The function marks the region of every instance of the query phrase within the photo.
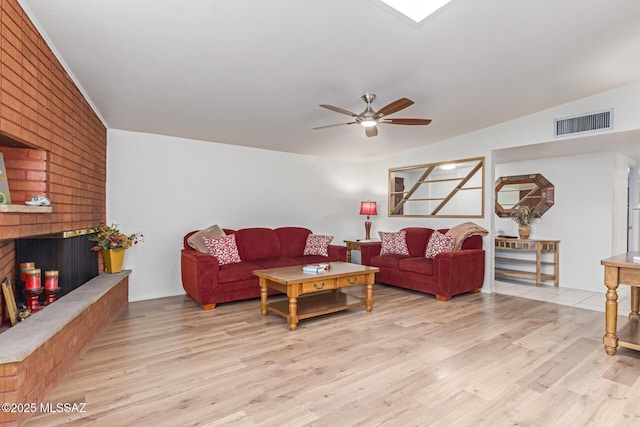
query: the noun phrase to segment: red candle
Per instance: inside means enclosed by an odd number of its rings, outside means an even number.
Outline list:
[[[45,271],[45,285],[44,283],[45,290],[50,290],[57,289],[58,287],[58,274],[59,274],[57,270],[51,270],[49,271]]]
[[[25,289],[30,290],[34,290],[39,288],[39,285],[36,276],[36,270],[34,269],[32,270],[26,271],[25,276]]]
[[[35,269],[36,285],[36,289],[40,289],[41,287],[41,269]]]
[[[26,272],[35,269],[35,263],[33,262],[26,262],[24,263],[20,263],[20,281],[25,282],[26,280]]]

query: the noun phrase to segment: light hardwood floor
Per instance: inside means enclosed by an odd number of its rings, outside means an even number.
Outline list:
[[[374,311],[368,314],[363,307],[299,322],[298,330],[290,332],[284,319],[276,315],[260,316],[259,300],[222,304],[207,313],[186,297],[173,297],[133,303],[112,323],[46,401],[54,403],[86,402],[85,413],[39,413],[30,419],[29,426],[351,426],[640,426],[640,353],[621,348],[614,357],[606,356],[601,340],[604,330],[604,313],[506,295],[473,294],[454,297],[450,302],[437,302],[433,297],[382,285],[374,285]],[[364,290],[351,288],[350,292],[361,297]]]

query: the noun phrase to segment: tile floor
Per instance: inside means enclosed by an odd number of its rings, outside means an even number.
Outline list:
[[[495,280],[495,289],[497,293],[550,302],[565,305],[603,312],[605,311],[605,292],[593,292],[568,288],[545,285],[537,287],[533,284],[523,283],[512,283]],[[630,286],[620,286],[618,289],[618,299],[619,307],[629,307]]]

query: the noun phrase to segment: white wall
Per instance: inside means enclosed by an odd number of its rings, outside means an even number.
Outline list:
[[[412,225],[440,228],[453,226],[466,219],[389,218],[387,214],[388,168],[485,156],[485,175],[484,218],[473,218],[474,222],[493,232],[495,216],[493,210],[494,159],[496,150],[552,142],[553,119],[614,107],[615,113],[615,133],[640,129],[640,83],[631,85],[514,120],[389,157],[366,165],[178,138],[114,130],[108,131],[107,174],[107,220],[120,224],[124,232],[144,231],[147,240],[126,254],[125,268],[132,268],[130,299],[134,300],[181,294],[179,256],[183,234],[215,223],[231,228],[254,226],[273,227],[287,225],[305,226],[317,233],[333,233],[336,242],[363,237],[363,218],[357,214],[360,200],[378,201],[378,215],[372,218],[372,237],[380,230],[393,230]],[[564,226],[576,230],[570,234],[562,234],[562,262],[569,264],[561,272],[561,281],[575,265],[582,269],[586,263],[584,254],[590,251],[590,268],[599,282],[602,277],[598,259],[618,253],[619,240],[613,240],[619,226],[618,214],[608,224],[606,250],[591,243],[600,230],[582,230],[575,218],[566,218]],[[612,153],[609,170],[609,188],[601,194],[594,194],[594,205],[609,205],[611,215],[625,209],[618,190],[621,177],[618,170],[625,161]],[[483,292],[493,291],[493,233],[484,238],[484,247],[487,252]],[[575,251],[566,250],[575,242],[585,242]],[[576,137],[572,138],[578,147],[582,138]],[[558,194],[555,203],[566,203]],[[437,114],[432,125],[437,127]],[[597,243],[606,240],[597,236]],[[558,178],[561,183],[569,178]],[[564,168],[569,175],[571,168]]]
[[[361,237],[364,219],[359,216],[359,201],[369,198],[363,187],[364,166],[360,164],[192,140],[109,129],[107,157],[107,219],[109,223],[118,223],[123,233],[143,232],[145,241],[126,253],[124,268],[133,270],[130,280],[130,300],[136,300],[183,294],[180,276],[180,252],[183,236],[189,231],[203,228],[216,223],[225,228],[296,226],[307,227],[316,233],[333,235],[336,243],[343,244],[343,239]]]
[[[560,240],[560,275],[559,286],[594,291],[603,291],[603,271],[599,260],[626,250],[614,247],[612,237],[625,239],[626,229],[618,229],[616,234],[614,211],[616,205],[615,194],[623,191],[626,195],[626,182],[616,182],[615,178],[619,170],[616,153],[594,153],[590,154],[499,164],[495,165],[496,179],[503,176],[533,174],[540,173],[554,185],[555,204],[540,218],[535,220],[532,226],[531,239],[541,239]],[[517,225],[511,218],[501,218],[495,215],[495,230],[502,230],[509,235],[517,235]],[[626,215],[623,222],[626,226]]]

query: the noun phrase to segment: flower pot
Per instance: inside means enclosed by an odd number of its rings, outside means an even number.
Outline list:
[[[518,228],[519,238],[525,240],[529,238],[531,231],[531,226],[529,225],[519,225]]]
[[[108,273],[118,273],[122,271],[122,267],[125,253],[126,249],[110,249],[106,250],[101,250],[103,257],[105,269]]]

